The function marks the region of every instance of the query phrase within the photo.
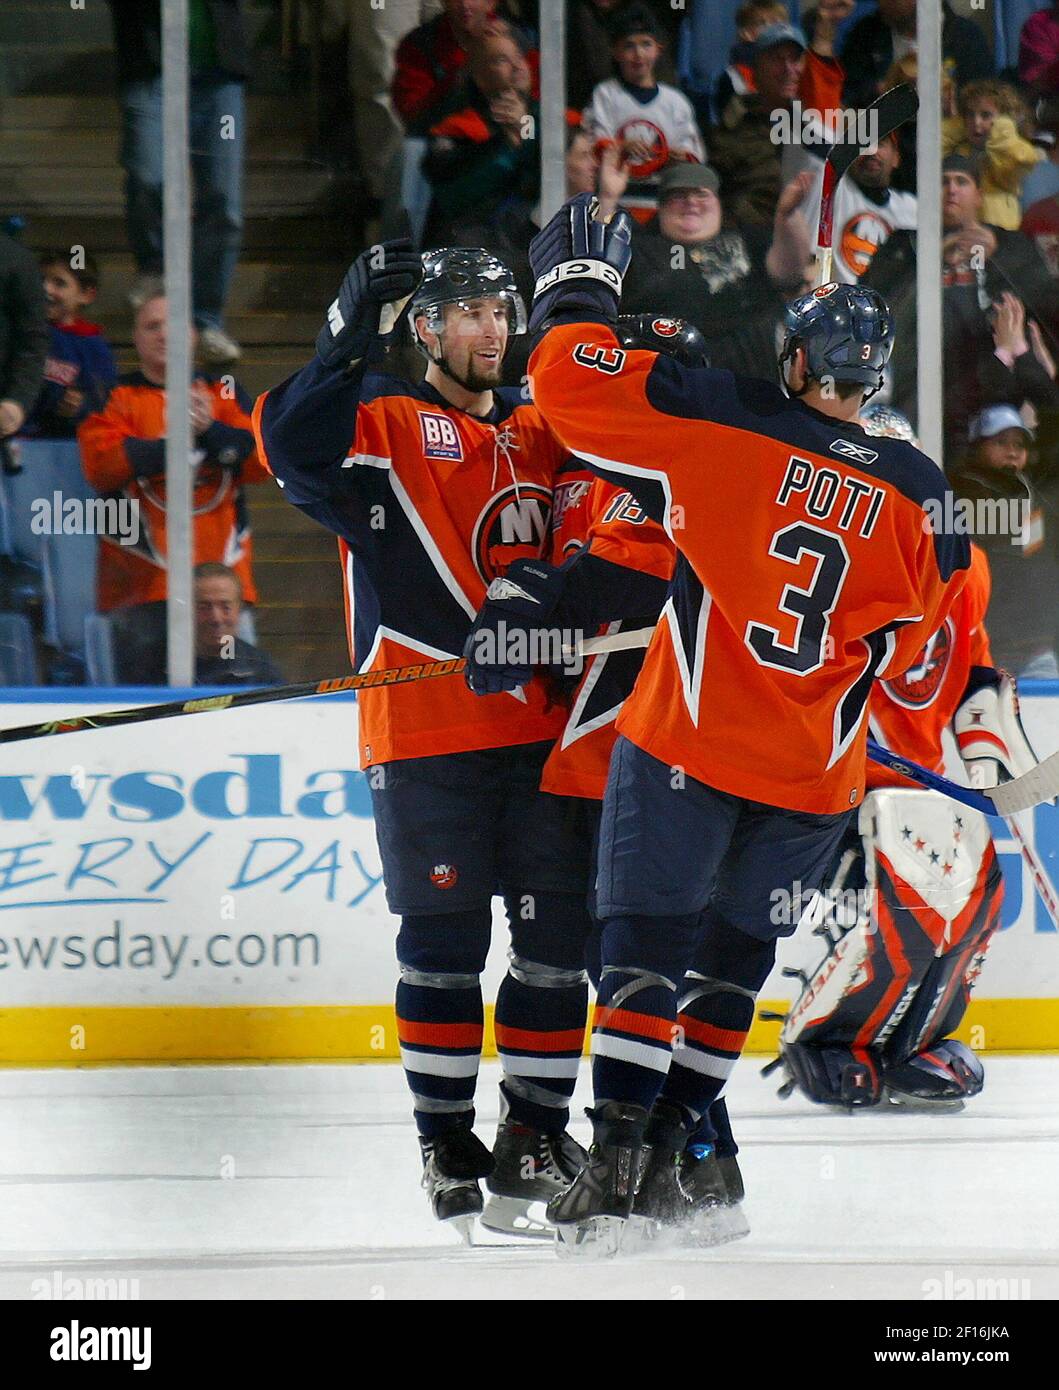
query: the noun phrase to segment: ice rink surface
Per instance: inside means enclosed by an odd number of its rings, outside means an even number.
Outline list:
[[[713,1250],[673,1250],[603,1263],[559,1261],[548,1243],[506,1240],[483,1231],[474,1250],[433,1221],[419,1183],[420,1165],[402,1072],[393,1064],[0,1071],[0,1298],[73,1297],[91,1279],[126,1281],[113,1286],[142,1299],[623,1298],[1059,1298],[1059,1057],[987,1058],[987,1090],[960,1115],[832,1114],[799,1099],[779,1100],[750,1057],[737,1070],[729,1099],[747,1189],[748,1239]],[[496,1120],[498,1064],[488,1063],[480,1076],[478,1133],[490,1143]],[[583,1068],[573,1131],[587,1142],[588,1067]]]

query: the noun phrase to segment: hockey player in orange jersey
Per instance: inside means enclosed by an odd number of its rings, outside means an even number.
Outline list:
[[[454,678],[364,689],[359,702],[360,764],[367,769],[389,907],[399,916],[397,1027],[422,1150],[424,1178],[434,1213],[468,1234],[484,1203],[478,1180],[485,1178],[499,1210],[491,1222],[515,1230],[530,1201],[546,1199],[571,1179],[584,1155],[564,1129],[583,1045],[587,996],[583,957],[589,922],[584,899],[589,846],[566,833],[566,803],[538,791],[542,765],[566,715],[541,679],[478,699]],[[448,248],[420,258],[406,242],[370,248],[351,266],[306,368],[259,399],[254,418],[261,451],[289,500],[337,534],[345,578],[352,661],[358,672],[457,656],[488,587],[517,559],[540,555],[547,541],[554,481],[566,455],[524,392],[499,386],[508,337],[525,329],[525,311],[508,267],[478,249]],[[503,1065],[500,1127],[492,1154],[474,1134],[474,1095],[483,1035],[482,971],[490,942],[492,897],[504,897],[512,934],[510,965],[496,1001],[496,1035]],[[410,330],[428,365],[425,380],[417,385],[374,370],[407,305]]]
[[[625,482],[651,517],[665,525],[679,552],[674,583],[636,688],[621,713],[603,809],[596,892],[603,928],[603,973],[593,1037],[594,1141],[590,1162],[548,1213],[577,1249],[597,1239],[612,1249],[629,1214],[650,1110],[673,1064],[665,1090],[690,1132],[719,1093],[746,1040],[756,995],[774,960],[776,938],[793,930],[799,913],[776,923],[775,894],[814,894],[864,790],[867,700],[873,680],[906,670],[957,596],[970,560],[966,538],[931,529],[949,490],[939,469],[910,444],[867,437],[856,420],[864,399],[878,389],[894,342],[890,314],[877,294],[854,287],[827,285],[790,305],[781,364],[785,389],[711,370],[688,370],[658,355],[621,349],[613,330],[631,236],[623,216],[601,225],[586,194],[568,203],[530,246],[536,285],[532,326],[541,336],[529,365],[534,399],[561,441],[606,479]],[[663,1207],[671,1197],[672,1168],[650,1156],[641,1192]],[[677,988],[693,958],[700,983],[677,1002]]]

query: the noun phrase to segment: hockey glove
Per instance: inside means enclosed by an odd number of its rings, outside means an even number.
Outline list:
[[[953,719],[952,727],[971,785],[980,788],[989,788],[1032,771],[1039,763],[1021,723],[1016,683],[1008,672],[984,667],[974,667],[965,695]]]
[[[547,623],[561,596],[565,575],[544,560],[518,560],[511,565],[504,576],[492,581],[465,645],[465,680],[470,690],[478,695],[495,694],[514,690],[528,683],[533,673],[532,653],[535,646],[531,635]]]
[[[627,213],[619,212],[608,224],[595,219],[599,201],[591,194],[583,193],[568,201],[530,243],[529,258],[535,281],[533,305],[529,327],[531,333],[541,332],[556,322],[600,321],[613,324],[618,314],[623,277],[631,259],[632,223]]]
[[[327,321],[318,334],[316,352],[321,361],[329,367],[347,368],[361,360],[373,346],[385,347],[389,345],[402,312],[420,282],[422,271],[421,257],[408,238],[402,238],[370,247],[359,255],[347,272],[337,297],[328,308]]]

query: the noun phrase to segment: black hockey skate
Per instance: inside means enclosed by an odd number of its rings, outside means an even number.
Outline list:
[[[555,1229],[545,1221],[543,1212],[532,1212],[531,1207],[546,1203],[570,1186],[589,1159],[585,1150],[567,1133],[551,1134],[501,1118],[493,1151],[495,1168],[485,1183],[490,1196],[482,1218],[482,1226],[497,1233],[537,1238],[554,1239]]]
[[[692,1203],[681,1182],[681,1161],[688,1135],[680,1109],[665,1102],[656,1102],[651,1112],[644,1138],[644,1161],[630,1220],[623,1242],[623,1249],[643,1248],[672,1242],[691,1219],[693,1212]]]
[[[621,1246],[623,1231],[632,1210],[648,1116],[643,1107],[607,1102],[587,1113],[593,1121],[594,1138],[586,1164],[572,1184],[548,1203],[547,1216],[556,1228],[557,1250],[560,1255],[590,1259],[607,1258],[617,1254]]]
[[[692,1145],[682,1154],[680,1162],[680,1183],[688,1198],[692,1211],[687,1226],[688,1238],[694,1245],[707,1247],[727,1243],[748,1235],[750,1228],[741,1204],[745,1194],[740,1171],[735,1156],[718,1157],[710,1145]]]
[[[474,1219],[482,1214],[484,1203],[477,1179],[488,1177],[494,1165],[492,1156],[468,1125],[431,1139],[419,1138],[424,1167],[422,1184],[427,1191],[435,1217],[441,1221],[451,1223],[467,1245],[472,1244]]]
[[[951,1038],[942,1040],[916,1054],[903,1063],[885,1066],[883,1073],[883,1098],[887,1105],[910,1110],[960,1112],[966,1099],[979,1093],[984,1085],[984,1072],[981,1062],[965,1044]]]

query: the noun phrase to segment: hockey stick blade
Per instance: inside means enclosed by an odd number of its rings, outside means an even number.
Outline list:
[[[833,166],[836,182],[841,179],[855,160],[868,149],[872,149],[901,126],[916,116],[919,104],[917,91],[913,85],[905,83],[888,90],[856,116],[858,127],[863,116],[867,116],[871,139],[867,142],[856,140],[838,142],[832,146],[827,156],[827,162]]]

